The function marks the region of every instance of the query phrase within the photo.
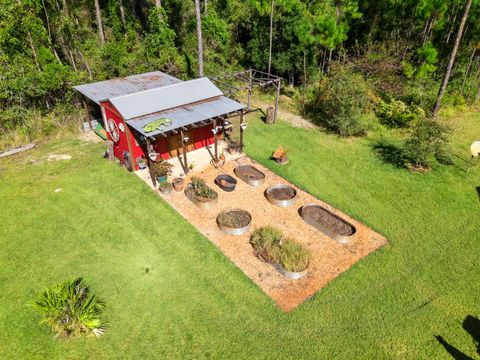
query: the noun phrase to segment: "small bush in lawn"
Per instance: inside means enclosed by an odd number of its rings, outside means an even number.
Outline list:
[[[100,318],[101,312],[105,309],[105,304],[101,301],[97,299],[95,295],[90,293],[90,288],[83,281],[81,277],[76,279],[59,284],[54,285],[42,291],[32,305],[41,316],[41,323],[48,325],[59,337],[64,338],[76,337],[82,335],[93,335],[98,337],[104,334],[106,330],[106,324]]]
[[[416,120],[420,118],[424,118],[425,114],[424,110],[420,107],[416,105],[408,105],[402,101],[393,99],[388,102],[381,100],[378,103],[375,109],[375,112],[381,123],[390,127],[406,127]]]
[[[278,261],[282,267],[286,270],[290,272],[302,272],[307,268],[309,264],[310,254],[305,248],[295,241],[290,239],[287,239],[281,242],[281,248]]]
[[[277,250],[279,245],[282,240],[283,236],[281,231],[277,229],[272,227],[266,226],[255,230],[252,235],[250,242],[256,253],[264,260],[268,262],[272,262],[277,261]]]
[[[342,136],[352,136],[365,134],[368,128],[367,119],[372,112],[374,95],[370,87],[361,75],[352,71],[350,67],[336,65],[332,67],[328,76],[319,82],[305,108],[306,113],[311,117],[314,122],[324,125]]]
[[[414,168],[419,170],[427,168],[431,165],[431,160],[436,157],[443,160],[442,162],[446,162],[446,147],[448,143],[448,135],[450,129],[434,120],[430,119],[424,119],[417,122],[412,129],[411,134],[405,145],[405,152],[412,164]]]

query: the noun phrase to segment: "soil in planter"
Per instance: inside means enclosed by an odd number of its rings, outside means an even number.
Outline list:
[[[322,225],[327,228],[333,232],[337,235],[344,236],[349,236],[353,234],[355,230],[352,226],[333,215],[320,207],[314,206],[316,207],[310,206],[304,208],[303,212],[304,216],[305,216]]]
[[[248,225],[251,221],[251,217],[248,212],[241,210],[233,210],[221,213],[218,217],[218,221],[222,226],[234,229],[242,228]]]
[[[250,179],[253,180],[260,180],[264,179],[264,175],[259,171],[253,167],[251,166],[241,166],[236,169],[237,175],[241,177],[245,177]]]
[[[210,197],[199,196],[192,187],[188,187],[190,188],[187,188],[187,192],[188,192],[190,196],[192,196],[199,202],[203,203],[207,203],[216,199],[217,197],[216,193],[212,194],[212,196]]]
[[[274,198],[277,200],[289,200],[294,198],[295,196],[295,190],[291,188],[277,188],[273,189],[270,189],[268,193]]]

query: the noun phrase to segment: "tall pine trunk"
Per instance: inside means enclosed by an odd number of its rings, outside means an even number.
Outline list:
[[[97,23],[99,35],[102,44],[106,43],[105,42],[105,36],[104,32],[102,19],[101,14],[100,6],[99,4],[99,0],[95,0],[95,4],[96,16]]]
[[[473,0],[467,0],[464,11],[458,31],[452,51],[449,60],[442,83],[440,87],[434,107],[433,106],[432,117],[436,116],[440,108],[442,99],[446,90],[455,60],[456,56],[463,34],[463,33],[470,9]]]
[[[203,53],[203,41],[201,23],[201,21],[200,0],[195,0],[196,20],[197,35],[198,49],[198,69],[199,77],[203,77],[204,75]]]
[[[125,9],[123,4],[123,0],[119,0],[119,6],[121,18],[122,24],[125,29],[126,26],[126,22]]]
[[[269,52],[268,69],[268,73],[270,76],[271,72],[272,52],[273,38],[273,25],[274,5],[274,0],[271,0],[270,22],[269,44]]]

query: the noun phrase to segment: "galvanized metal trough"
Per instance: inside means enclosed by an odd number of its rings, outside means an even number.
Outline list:
[[[305,221],[340,244],[348,244],[355,238],[357,231],[354,225],[351,224],[325,208],[317,204],[310,204],[303,206],[300,210],[300,215]],[[336,233],[332,226],[335,222],[344,229],[343,234]],[[324,217],[324,222],[320,221],[312,216],[314,212],[321,213]]]
[[[229,235],[235,235],[237,236],[245,234],[250,228],[251,224],[252,217],[250,213],[244,210],[240,209],[230,209],[232,210],[227,210],[220,213],[217,217],[217,224],[220,230]],[[243,226],[237,227],[233,227],[225,226],[227,225],[221,223],[220,219],[222,215],[229,213],[230,212],[241,212],[249,218],[248,224]]]
[[[253,166],[248,164],[246,165],[240,165],[234,168],[235,175],[248,184],[252,186],[257,187],[263,184],[265,180],[265,174]]]
[[[278,184],[269,187],[265,192],[265,196],[268,201],[274,205],[281,207],[288,207],[294,205],[297,199],[297,191],[292,187],[288,185],[282,184]],[[293,197],[286,199],[280,199],[275,196],[276,192],[281,190],[290,191],[293,195]]]

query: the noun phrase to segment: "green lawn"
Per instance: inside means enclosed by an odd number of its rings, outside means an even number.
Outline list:
[[[373,153],[372,146],[376,139],[341,139],[316,130],[295,129],[283,123],[269,126],[250,118],[246,136],[248,154],[299,186],[364,222],[389,239],[390,244],[363,260],[291,313],[283,313],[274,306],[273,302],[207,240],[132,174],[102,159],[103,146],[84,143],[78,140],[58,141],[43,146],[29,154],[2,160],[0,168],[0,358],[14,359],[27,358],[264,358],[361,359],[378,358],[415,359],[450,358],[435,336],[440,335],[451,345],[471,356],[477,353],[471,336],[461,325],[468,315],[479,317],[480,281],[480,199],[476,187],[480,187],[480,167],[466,174],[455,166],[437,168],[427,175],[415,174],[385,163]],[[44,286],[82,275],[108,306],[105,316],[111,326],[104,337],[57,341],[47,327],[38,324],[38,318],[28,304]],[[468,159],[468,145],[479,136],[480,114],[471,113],[456,118],[452,151]],[[279,144],[291,149],[289,166],[278,167],[267,160],[271,152]],[[68,153],[74,157],[71,161],[49,162],[44,159],[48,153]],[[43,164],[30,164],[30,158],[43,159]],[[460,159],[455,159],[456,166],[466,166]]]

